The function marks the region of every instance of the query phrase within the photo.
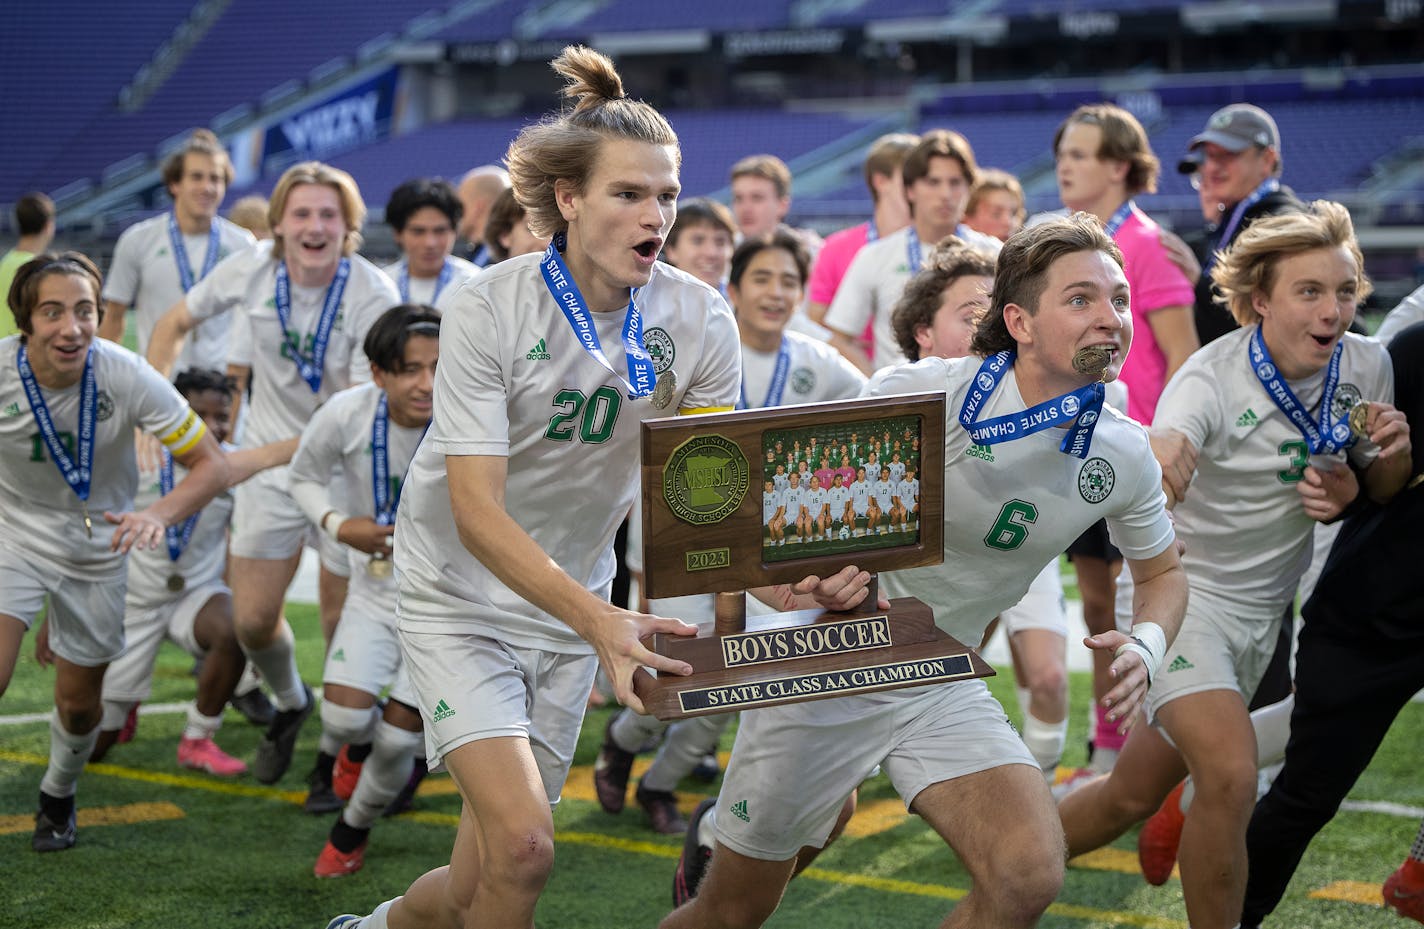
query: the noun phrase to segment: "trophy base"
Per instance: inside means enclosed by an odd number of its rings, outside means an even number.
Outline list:
[[[647,644],[656,653],[688,662],[695,670],[690,676],[636,674],[635,689],[650,715],[669,720],[995,675],[994,671],[974,650],[935,627],[930,607],[915,598],[896,598],[888,611],[799,611],[755,618],[755,628],[728,635],[709,633],[690,638],[657,633]]]

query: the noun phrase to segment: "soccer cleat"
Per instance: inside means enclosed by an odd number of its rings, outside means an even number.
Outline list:
[[[312,871],[317,878],[336,878],[353,874],[361,869],[364,863],[364,853],[367,843],[363,842],[350,853],[342,853],[328,839],[319,855]]]
[[[594,781],[598,802],[605,812],[616,814],[622,811],[626,802],[626,790],[635,755],[618,747],[613,738],[612,728],[618,714],[614,714],[606,726],[604,740],[594,767]]]
[[[675,907],[682,906],[696,896],[713,853],[713,848],[700,844],[698,838],[699,824],[716,803],[716,798],[707,798],[698,805],[688,823],[684,843],[674,876],[673,887],[673,902]]]
[[[636,801],[649,817],[652,829],[659,834],[670,835],[681,834],[687,830],[688,824],[678,811],[675,794],[669,791],[659,791],[647,789],[640,783],[635,792]]]
[[[246,764],[222,751],[211,738],[196,739],[184,737],[180,739],[177,749],[177,761],[180,767],[203,771],[219,777],[237,777],[247,773],[248,769]]]
[[[716,754],[708,752],[690,772],[690,776],[697,780],[708,783],[716,779],[721,770]]]
[[[351,760],[349,756],[350,745],[343,745],[337,755],[333,769],[331,787],[335,796],[343,800],[349,800],[355,790],[364,762],[356,762]]]
[[[42,810],[36,814],[34,831],[32,839],[32,849],[36,852],[49,852],[66,850],[74,846],[77,840],[77,829],[75,813],[72,805],[67,817],[62,823],[52,819]]]
[[[339,811],[345,806],[343,800],[335,794],[331,783],[319,764],[310,773],[307,779],[309,787],[308,795],[303,802],[303,810],[309,814],[318,815]]]
[[[268,697],[263,692],[259,686],[243,694],[234,695],[230,701],[230,705],[240,713],[252,726],[267,727],[272,723],[276,713],[275,708]]]
[[[327,925],[325,929],[359,929],[360,924],[364,917],[357,916],[352,914],[344,914],[333,918]]]
[[[302,709],[277,712],[270,726],[259,742],[252,768],[255,779],[264,784],[275,784],[286,772],[290,766],[297,738],[302,725],[315,707],[314,695],[309,687],[303,685],[306,702]]]
[[[1175,865],[1185,817],[1180,806],[1185,780],[1171,791],[1158,810],[1144,824],[1138,838],[1138,854],[1140,867],[1147,882],[1155,886],[1163,885],[1170,876]]]
[[[1403,916],[1424,924],[1424,884],[1410,884],[1405,874],[1405,867],[1401,866],[1385,880],[1382,890],[1385,908],[1393,910]]]
[[[138,708],[139,704],[135,703],[128,713],[122,726],[119,731],[116,741],[120,744],[131,742],[135,736],[138,724]]]

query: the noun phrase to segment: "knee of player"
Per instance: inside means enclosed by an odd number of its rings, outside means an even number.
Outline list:
[[[101,723],[103,716],[102,706],[98,694],[60,695],[56,694],[55,705],[61,724],[65,730],[76,735],[90,732]]]
[[[983,892],[993,900],[993,909],[997,911],[1005,925],[1035,925],[1038,919],[1058,896],[1064,883],[1065,857],[1062,844],[1058,843],[1051,848],[1040,848],[1026,854],[1016,854],[1011,862],[1006,862],[987,881],[976,883],[975,892]]]
[[[1058,702],[1065,700],[1068,692],[1068,677],[1066,667],[1062,661],[1052,660],[1039,662],[1024,671],[1028,679],[1025,683],[1034,696]]]
[[[1216,757],[1207,765],[1198,766],[1193,773],[1195,795],[1193,805],[1201,803],[1243,811],[1248,815],[1256,800],[1258,773],[1254,757],[1246,758]]]
[[[552,833],[542,829],[532,828],[514,832],[490,844],[488,860],[480,863],[497,884],[518,892],[536,894],[542,890],[552,871],[554,862],[554,843]]]
[[[708,917],[707,925],[718,927],[722,929],[756,929],[764,924],[774,913],[780,901],[782,888],[773,887],[775,882],[760,882],[755,885],[743,888],[734,893],[704,893],[695,898],[698,904],[705,906],[704,914]]]

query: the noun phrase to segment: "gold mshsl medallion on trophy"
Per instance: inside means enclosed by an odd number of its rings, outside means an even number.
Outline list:
[[[170,592],[177,593],[183,591],[186,585],[185,578],[181,575],[175,573],[168,577],[166,583],[167,588]]]
[[[387,555],[373,555],[367,564],[366,569],[368,576],[377,579],[386,579],[391,577],[393,573],[393,564]]]
[[[1366,438],[1368,434],[1369,402],[1362,400],[1353,405],[1348,414],[1348,424],[1352,434],[1357,438]]]

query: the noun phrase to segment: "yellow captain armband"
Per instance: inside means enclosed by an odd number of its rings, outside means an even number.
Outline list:
[[[179,425],[166,434],[159,436],[160,442],[175,456],[181,455],[193,449],[207,432],[204,421],[193,411],[189,409],[186,416]]]
[[[678,411],[678,416],[688,416],[731,411],[735,408],[731,406],[719,406],[715,407],[685,408]]]

